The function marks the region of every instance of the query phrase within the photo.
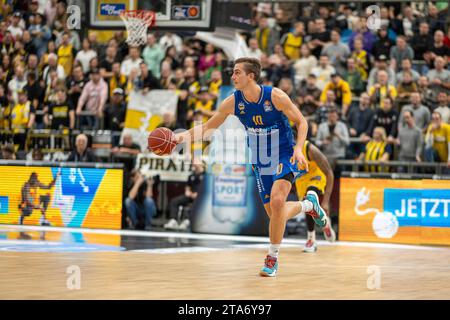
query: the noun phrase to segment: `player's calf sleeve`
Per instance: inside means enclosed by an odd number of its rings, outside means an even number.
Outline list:
[[[313,216],[307,215],[306,216],[307,229],[309,232],[313,232],[315,229],[315,223],[312,217]]]

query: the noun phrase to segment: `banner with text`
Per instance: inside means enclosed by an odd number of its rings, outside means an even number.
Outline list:
[[[148,133],[153,130],[161,124],[165,113],[170,113],[176,116],[178,97],[177,93],[173,90],[152,90],[145,94],[141,92],[132,91],[129,96],[124,128],[122,132],[122,136],[128,133],[133,136],[133,140],[141,146],[141,150],[147,150],[147,143]]]
[[[137,155],[136,167],[142,174],[148,177],[158,175],[160,176],[161,181],[180,182],[186,182],[189,176],[192,172],[192,161],[184,158],[173,156],[160,156],[150,153],[142,153]]]
[[[341,178],[340,183],[339,236],[340,240],[369,241],[420,244],[443,244],[450,245],[450,219],[449,215],[450,193],[450,180],[405,180]]]

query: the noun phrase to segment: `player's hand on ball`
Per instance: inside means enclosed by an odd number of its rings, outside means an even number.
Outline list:
[[[187,131],[186,131],[179,133],[175,134],[175,140],[177,144],[180,144],[185,142],[189,140],[190,138],[189,132]]]

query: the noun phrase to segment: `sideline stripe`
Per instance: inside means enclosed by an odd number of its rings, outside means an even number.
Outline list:
[[[47,231],[77,233],[106,234],[117,235],[123,235],[149,237],[162,238],[168,237],[186,239],[213,240],[237,241],[255,243],[269,243],[269,237],[251,236],[228,235],[210,234],[184,233],[180,232],[164,232],[128,230],[91,229],[81,228],[55,227],[39,226],[0,225],[0,231]],[[438,247],[414,245],[400,244],[383,243],[355,242],[339,241],[332,243],[322,240],[316,242],[322,246],[333,246],[373,248],[401,249],[410,250],[421,250],[444,251],[450,250],[448,247]],[[307,241],[304,239],[300,239],[284,238],[282,244],[293,244],[302,245]]]

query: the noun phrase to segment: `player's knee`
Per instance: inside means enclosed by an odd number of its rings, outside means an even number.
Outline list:
[[[282,196],[278,195],[273,195],[272,197],[271,195],[270,205],[271,213],[272,215],[277,214],[281,214],[281,210],[283,207],[285,203],[285,199]]]

